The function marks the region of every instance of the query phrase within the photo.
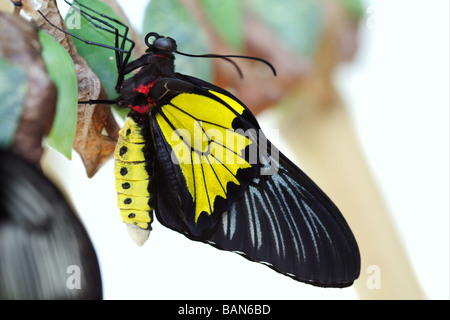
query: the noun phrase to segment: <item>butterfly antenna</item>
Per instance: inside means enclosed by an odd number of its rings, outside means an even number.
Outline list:
[[[175,52],[181,55],[187,56],[190,57],[213,58],[218,58],[223,59],[231,63],[236,69],[239,74],[240,78],[244,78],[241,70],[237,64],[232,60],[229,58],[238,58],[259,61],[267,65],[272,71],[275,77],[276,75],[276,71],[272,64],[265,60],[260,58],[250,56],[234,55],[225,55],[211,54],[207,54],[197,55],[184,53],[177,50]]]

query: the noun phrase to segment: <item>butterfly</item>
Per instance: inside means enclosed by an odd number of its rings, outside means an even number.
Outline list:
[[[56,185],[43,175],[43,173],[21,157],[9,151],[0,148],[0,299],[103,299],[102,280],[96,252],[87,232],[72,208]]]
[[[138,242],[143,243],[149,235],[155,214],[161,224],[184,235],[192,240],[207,243],[219,249],[235,252],[252,261],[256,261],[296,280],[321,287],[347,287],[358,278],[360,270],[360,258],[358,246],[351,230],[337,207],[329,198],[304,172],[284,155],[266,138],[253,114],[238,98],[222,88],[197,78],[175,72],[175,54],[190,55],[178,51],[175,39],[150,32],[145,36],[146,52],[134,61],[129,61],[134,42],[125,35],[120,38],[116,35],[115,49],[119,74],[116,87],[119,97],[112,101],[85,101],[81,103],[110,103],[129,110],[128,119],[120,132],[115,154],[115,173],[120,214],[124,222],[139,234]],[[268,62],[257,57],[202,55],[207,57],[229,59],[233,57],[247,58],[261,61],[273,68]],[[124,42],[131,42],[130,50],[125,50]],[[110,49],[109,45],[95,44]],[[127,28],[124,24],[113,20]]]

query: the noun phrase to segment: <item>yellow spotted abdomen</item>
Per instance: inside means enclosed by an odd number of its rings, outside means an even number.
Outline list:
[[[114,176],[115,174],[115,185],[117,193],[118,207],[120,210],[120,214],[124,222],[131,225],[135,225],[143,229],[150,229],[150,225],[152,221],[152,216],[151,211],[154,209],[149,206],[150,195],[148,190],[149,180],[149,176],[145,166],[145,156],[143,150],[145,146],[145,140],[141,133],[141,129],[133,119],[129,118],[119,132],[119,136],[114,155],[115,159]]]

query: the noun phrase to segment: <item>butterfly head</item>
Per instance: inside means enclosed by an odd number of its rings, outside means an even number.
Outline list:
[[[162,55],[172,55],[176,51],[177,47],[175,40],[169,37],[165,37],[158,34],[159,33],[151,32],[146,35],[145,39],[145,43],[148,48],[145,52]]]

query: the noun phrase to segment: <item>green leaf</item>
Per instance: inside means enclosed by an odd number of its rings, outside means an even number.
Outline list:
[[[200,0],[203,10],[214,28],[230,47],[237,50],[241,50],[244,46],[243,29],[243,13],[242,2],[238,0]]]
[[[145,11],[143,30],[145,33],[156,32],[162,35],[171,37],[176,40],[178,50],[182,52],[193,54],[204,54],[209,52],[208,48],[206,35],[199,24],[192,18],[190,14],[178,0],[152,0],[148,5]],[[208,59],[192,58],[177,55],[176,61],[177,71],[183,73],[200,78],[206,81],[211,81],[212,75],[212,64]]]
[[[85,58],[89,65],[99,78],[106,90],[109,99],[115,99],[118,95],[115,89],[118,73],[116,63],[115,50],[94,45],[87,44],[75,38],[72,38],[80,55]],[[100,16],[85,8],[74,5],[75,8],[70,8],[65,18],[67,30],[73,34],[85,40],[110,46],[115,47],[115,34],[102,30],[94,25],[94,23],[105,28],[109,27],[94,19],[87,20],[76,8],[79,8],[96,17],[117,28],[120,35],[124,35],[126,28],[120,25]],[[109,6],[97,0],[83,0],[79,2],[100,13],[120,21],[122,21]],[[128,50],[131,44],[130,42],[126,42],[125,49]],[[122,39],[119,36],[119,47]]]
[[[250,0],[245,2],[253,12],[263,20],[276,35],[294,51],[302,55],[309,56],[315,53],[322,30],[322,18],[321,5],[320,1],[312,0],[280,0],[276,1],[270,0]]]
[[[25,70],[19,65],[12,64],[8,61],[0,58],[0,128],[0,149],[8,148],[12,143],[22,115],[27,89],[27,78]]]
[[[55,116],[51,130],[46,140],[47,144],[61,153],[70,159],[76,130],[77,118],[78,94],[77,78],[75,68],[72,59],[68,53],[52,36],[41,30],[39,33],[39,40],[43,48],[42,55],[44,61],[50,78],[54,83],[57,88],[58,96]]]

